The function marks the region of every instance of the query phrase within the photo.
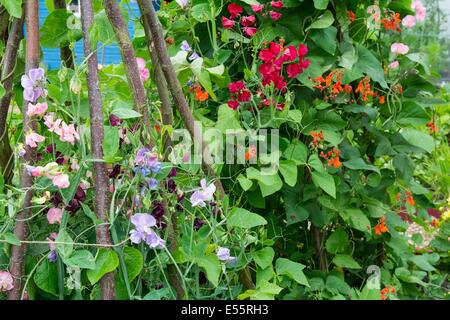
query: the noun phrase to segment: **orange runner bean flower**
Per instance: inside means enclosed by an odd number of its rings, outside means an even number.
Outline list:
[[[255,157],[256,157],[257,153],[257,149],[256,146],[252,145],[253,146],[249,146],[248,150],[245,154],[245,160],[247,161]]]
[[[320,142],[324,140],[324,136],[322,131],[321,131],[318,133],[314,131],[311,131],[310,134],[313,138],[313,144],[316,148]]]
[[[347,12],[348,17],[350,21],[350,22],[354,22],[356,20],[356,16],[354,12],[350,10],[348,11]]]
[[[370,79],[369,77],[364,77],[359,83],[355,91],[355,93],[359,93],[363,100],[364,101],[368,101],[368,96],[372,96],[372,97],[376,95],[376,93],[372,91],[371,92]]]
[[[396,291],[396,289],[392,287],[386,286],[388,287],[386,287],[381,290],[380,289],[381,300],[386,300],[389,293],[395,293]]]
[[[433,134],[438,132],[438,127],[435,122],[434,120],[431,121],[426,124],[426,125],[429,129],[430,134]]]
[[[385,96],[380,96],[379,98],[379,102],[382,106],[385,102]]]
[[[381,20],[381,22],[383,25],[385,30],[391,30],[399,32],[402,30],[399,28],[400,22],[401,24],[400,14],[398,13],[390,13],[388,17]]]
[[[385,224],[386,217],[384,216],[382,217],[381,217],[378,223],[374,228],[375,232],[375,234],[380,235],[382,235],[382,233],[385,233],[389,231],[386,225]]]
[[[205,91],[203,92],[199,86],[197,86],[194,88],[195,94],[195,99],[201,102],[206,101],[209,97],[209,95],[207,91]]]

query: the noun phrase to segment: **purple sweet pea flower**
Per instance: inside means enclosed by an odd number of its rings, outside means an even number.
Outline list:
[[[21,77],[21,84],[24,89],[23,97],[24,95],[24,100],[28,101],[32,103],[35,103],[39,97],[46,97],[45,82],[44,70],[41,68],[36,69],[30,69],[27,76],[26,74]]]
[[[236,261],[236,257],[234,257],[230,255],[230,251],[228,248],[220,247],[219,247],[217,252],[217,256],[220,261],[228,262],[232,262]]]
[[[181,44],[180,49],[183,51],[188,52],[192,50],[189,44],[185,39]]]
[[[158,236],[154,231],[150,230],[149,234],[148,232],[145,241],[147,245],[151,248],[156,248],[160,249],[164,248],[165,244],[165,241]]]
[[[214,194],[216,190],[216,188],[214,184],[210,184],[209,186],[206,186],[206,180],[202,179],[200,183],[201,185],[201,189],[196,191],[191,195],[190,200],[191,203],[193,207],[196,206],[205,207],[206,205],[205,201],[212,201],[214,198]]]
[[[57,255],[56,250],[52,250],[49,254],[48,256],[48,260],[53,263],[56,262],[57,258]]]
[[[192,61],[191,62],[201,57],[194,51],[188,59],[190,60],[188,61]]]
[[[147,182],[148,187],[150,190],[154,190],[158,188],[159,182],[154,178],[149,178]]]
[[[136,153],[135,164],[139,166],[152,167],[158,162],[158,156],[156,153],[152,153],[148,148],[139,148]]]
[[[144,213],[137,213],[131,217],[131,222],[136,228],[130,231],[130,239],[132,243],[138,244],[144,241],[152,248],[158,248],[160,249],[164,247],[165,241],[160,238],[151,228],[156,226],[156,219],[152,215]]]

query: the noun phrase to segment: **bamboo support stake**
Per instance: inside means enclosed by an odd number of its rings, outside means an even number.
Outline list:
[[[26,74],[30,69],[34,69],[39,67],[39,11],[39,0],[30,1],[26,1],[25,10],[26,32]],[[31,201],[33,194],[33,178],[27,172],[24,164],[21,171],[21,187],[25,193],[21,211],[16,216],[16,224],[13,232],[20,241],[27,239],[27,231],[25,221],[31,213]],[[11,251],[10,268],[10,272],[14,280],[14,288],[8,292],[8,300],[16,300],[20,299],[23,285],[23,279],[25,263],[26,245],[22,243],[20,246],[13,245]],[[31,119],[26,114],[28,107],[28,101],[24,101],[23,106],[23,128],[24,132],[31,129],[35,131],[35,125]],[[33,164],[36,157],[36,150],[25,145],[25,151],[24,160],[25,164]]]
[[[87,63],[87,74],[88,94],[90,107],[91,139],[91,148],[94,159],[103,159],[102,143],[104,138],[104,122],[102,108],[102,100],[99,83],[98,72],[98,61],[96,51],[96,44],[90,44],[89,37],[89,30],[93,22],[93,13],[92,2],[89,0],[81,0],[81,15],[83,35],[84,53]],[[108,190],[108,178],[106,166],[103,161],[95,161],[93,165],[94,190],[95,190],[94,203],[96,216],[103,222],[107,222],[109,203],[110,201],[107,194]],[[104,300],[111,300],[115,299],[114,283],[114,272],[109,272],[100,279],[101,297]],[[108,224],[102,224],[96,227],[96,238],[98,243],[102,244],[111,245],[111,241]]]

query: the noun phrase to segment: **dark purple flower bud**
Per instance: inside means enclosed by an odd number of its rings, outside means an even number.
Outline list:
[[[53,194],[50,200],[50,201],[53,205],[54,207],[58,207],[59,205],[63,203],[63,199],[60,193],[58,192],[57,192]]]
[[[62,152],[57,151],[55,154],[56,160],[55,158],[55,162],[59,164],[63,164],[64,162],[64,158],[62,154],[60,153]]]
[[[215,206],[218,204],[214,201],[213,201],[211,202],[210,203],[211,206]]]
[[[168,177],[172,177],[176,176],[177,172],[176,168],[174,167],[172,167],[168,175]]]
[[[169,193],[174,193],[176,190],[176,186],[177,188],[175,181],[173,179],[169,179],[167,183],[167,189]]]
[[[199,274],[199,285],[206,285],[208,282],[206,275],[204,272],[200,271]]]
[[[152,205],[153,209],[152,210],[152,216],[156,219],[156,223],[159,229],[160,228],[161,230],[165,229],[166,225],[166,224],[164,220],[165,211],[164,207],[162,203],[158,201],[154,201]]]
[[[82,186],[78,186],[74,197],[76,199],[80,202],[84,202],[86,199],[86,194],[83,188],[80,187]]]
[[[197,232],[206,222],[205,221],[197,218],[195,218],[194,223],[194,228]]]
[[[56,262],[57,258],[57,255],[56,250],[52,250],[49,254],[48,256],[48,260],[53,263]]]
[[[116,164],[113,168],[109,175],[109,178],[116,179],[121,172],[121,166],[118,164]]]
[[[42,154],[41,153],[37,153],[36,156],[36,161],[40,161],[42,158]]]
[[[113,114],[110,114],[109,117],[110,125],[113,126],[119,126],[121,124],[122,120],[117,116]]]
[[[47,146],[45,150],[46,150],[47,153],[53,153],[53,151],[56,147],[56,146],[55,144],[51,144]]]
[[[68,205],[65,209],[71,213],[71,214],[75,214],[77,210],[81,207],[80,202],[76,199],[75,198],[71,200]]]

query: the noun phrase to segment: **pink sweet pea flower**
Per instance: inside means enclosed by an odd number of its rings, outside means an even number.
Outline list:
[[[46,138],[42,136],[31,130],[31,131],[28,132],[25,137],[25,143],[32,148],[36,148],[37,147],[37,143],[43,142],[45,139]]]
[[[58,233],[54,232],[52,233],[51,233],[49,237],[48,237],[45,239],[49,241],[49,247],[51,251],[54,251],[56,249],[56,245],[54,243],[54,239],[55,241],[58,235]]]
[[[402,25],[407,28],[411,28],[415,26],[416,22],[416,18],[415,17],[411,15],[406,15],[402,20]]]
[[[270,3],[273,8],[279,9],[283,7],[283,2],[281,1],[273,1]]]
[[[34,69],[30,69],[28,74],[24,74],[21,78],[21,84],[24,89],[24,93],[23,94],[24,100],[35,103],[38,98],[46,96],[45,84],[46,82],[44,74],[44,70],[41,68]]]
[[[55,176],[51,179],[53,184],[57,187],[61,189],[69,188],[70,184],[69,178],[67,174],[60,174]]]
[[[246,16],[242,17],[241,21],[241,25],[245,27],[248,27],[254,24],[256,20],[255,17],[256,16],[251,15],[250,16]]]
[[[144,59],[139,57],[140,58],[136,58],[136,60],[138,67],[141,80],[144,82],[149,78],[149,71],[146,67],[146,63]]]
[[[257,13],[261,13],[264,7],[264,5],[262,4],[258,5],[251,5],[251,10],[252,8],[253,12]]]
[[[222,17],[222,24],[225,29],[232,29],[235,23],[236,22],[223,16]]]
[[[425,20],[426,14],[426,8],[422,3],[420,0],[416,0],[412,2],[411,8],[416,11],[416,16],[417,21],[423,22]]]
[[[232,19],[236,18],[239,14],[243,12],[243,8],[239,5],[235,3],[232,3],[228,5],[228,11],[230,14],[230,18]]]
[[[35,166],[37,167],[30,166],[26,166],[28,174],[34,177],[38,177],[43,176],[45,172],[45,168],[41,166]]]
[[[58,208],[50,208],[47,213],[47,219],[49,224],[52,224],[61,223],[62,216],[63,212],[62,209]]]
[[[399,62],[396,60],[392,62],[388,65],[388,68],[393,69],[395,69],[399,67]]]
[[[48,108],[48,107],[47,103],[43,102],[45,103],[38,103],[34,105],[35,104],[29,103],[28,105],[28,109],[26,113],[29,116],[41,116],[45,113]]]
[[[409,51],[409,47],[406,45],[402,43],[393,43],[391,46],[391,51],[392,53],[404,55],[408,53]]]
[[[275,11],[270,11],[269,14],[272,20],[275,21],[279,20],[281,18],[282,14]]]
[[[254,36],[257,31],[257,29],[253,27],[244,27],[244,28],[243,32],[245,36],[252,37]]]
[[[5,292],[10,290],[14,288],[13,281],[13,279],[11,275],[8,271],[0,271],[0,292]]]

